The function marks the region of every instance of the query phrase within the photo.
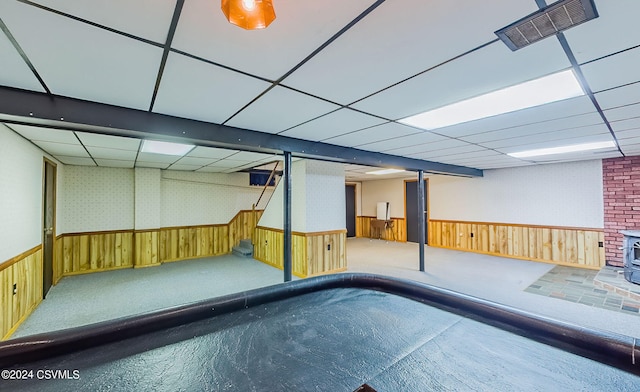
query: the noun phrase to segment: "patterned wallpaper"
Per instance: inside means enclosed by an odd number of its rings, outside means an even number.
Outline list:
[[[42,233],[41,229],[42,221],[42,179],[43,153],[2,124],[0,124],[0,245],[0,264],[36,246],[41,243]]]
[[[257,202],[263,187],[249,186],[249,173],[222,174],[218,173],[202,173],[171,171],[163,171],[161,182],[161,227],[215,224],[221,224],[228,223],[239,210],[250,210],[253,204]],[[256,208],[264,208],[272,190],[268,189]]]
[[[67,165],[64,169],[64,176],[60,184],[58,217],[59,227],[58,234],[79,232],[134,229],[134,171],[130,169],[89,167],[85,166],[71,166]]]
[[[342,165],[333,163],[309,160],[301,160],[292,163],[292,230],[302,232],[313,232],[345,229],[345,179]],[[281,184],[279,184],[269,205],[260,220],[259,225],[278,229],[283,229],[283,190]]]
[[[146,168],[135,168],[135,229],[139,230],[150,229],[156,229],[161,227],[161,173],[160,169]]]
[[[345,229],[346,225],[345,221],[346,217],[345,181],[343,165],[337,163],[318,161],[308,161],[306,173],[306,232],[313,232]]]

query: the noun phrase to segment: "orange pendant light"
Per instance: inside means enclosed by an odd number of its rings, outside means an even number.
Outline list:
[[[245,29],[250,30],[266,28],[276,17],[272,2],[272,0],[221,0],[221,8],[229,22]]]

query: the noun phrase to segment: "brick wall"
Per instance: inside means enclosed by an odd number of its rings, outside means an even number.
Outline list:
[[[608,265],[622,266],[622,251],[618,248],[622,247],[622,237],[619,230],[632,229],[636,230],[640,229],[640,156],[608,159],[603,160],[604,220],[605,243],[606,259]]]

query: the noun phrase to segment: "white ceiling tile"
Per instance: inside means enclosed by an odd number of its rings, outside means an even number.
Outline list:
[[[135,162],[135,167],[142,168],[149,168],[166,169],[170,164],[171,163],[153,162],[138,161]]]
[[[490,11],[485,3],[472,0],[444,1],[404,0],[385,2],[312,59],[284,80],[284,84],[328,98],[335,102],[347,104],[429,68],[494,39],[494,31],[528,14],[536,9],[534,1],[495,0],[491,3],[501,12]]]
[[[396,123],[386,123],[384,124],[368,128],[358,131],[327,139],[324,141],[327,143],[350,147],[377,142],[379,141],[393,139],[409,135],[422,133],[424,132],[415,128]]]
[[[586,114],[573,116],[551,120],[543,121],[516,126],[503,128],[498,130],[488,132],[478,133],[466,136],[460,136],[459,139],[475,143],[484,143],[490,141],[495,141],[513,137],[524,136],[535,134],[541,134],[569,129],[588,127],[595,125],[603,124],[601,116],[595,112]]]
[[[269,87],[269,83],[190,58],[179,54],[170,53],[167,62],[153,111],[159,113],[217,123],[223,122]]]
[[[615,87],[621,86],[625,84],[636,82],[640,80],[640,76],[637,70],[637,64],[640,63],[640,48],[638,48],[621,53],[590,63],[581,66],[582,71],[586,80],[592,91],[598,91]],[[640,39],[638,36],[636,40]]]
[[[469,143],[453,139],[445,139],[438,141],[429,143],[415,144],[410,145],[398,148],[389,149],[382,151],[389,154],[405,156],[410,155],[422,153],[426,151],[433,151],[443,149],[451,148],[464,147],[469,146]]]
[[[640,82],[620,87],[594,94],[601,108],[604,110],[616,107],[640,102]]]
[[[619,51],[638,44],[638,35],[633,33],[637,30],[631,27],[637,25],[637,16],[640,12],[640,2],[635,0],[596,1],[596,8],[600,17],[568,30],[564,34],[577,60],[581,63]]]
[[[144,152],[140,152],[138,155],[137,162],[158,163],[165,163],[170,164],[176,162],[181,156],[176,156],[160,154]]]
[[[222,172],[227,169],[222,167],[206,166],[195,171],[200,172],[207,172],[222,173]]]
[[[100,147],[86,146],[87,151],[90,153],[93,158],[107,159],[120,160],[127,160],[134,161],[137,155],[137,151],[115,149],[111,148],[104,148]]]
[[[551,163],[568,162],[585,160],[589,160],[604,159],[609,158],[620,157],[621,155],[618,150],[614,148],[609,150],[601,151],[588,151],[576,153],[544,156],[534,158],[530,158],[532,162],[539,163]]]
[[[559,132],[567,130],[574,130],[589,129],[592,127],[603,127],[604,123],[599,114],[593,113],[582,115],[541,122],[534,124],[530,124],[488,132],[480,133],[473,135],[465,136],[461,136],[460,139],[473,143],[478,143],[486,146],[490,142],[499,142],[506,139],[511,139],[515,137],[524,137],[534,135],[539,135],[544,138],[548,137],[553,132]]]
[[[617,121],[629,119],[634,118],[640,116],[640,103],[619,107],[611,109],[605,110],[604,113],[606,117],[610,121]]]
[[[640,135],[640,127],[636,128],[623,131],[619,131],[615,132],[616,136],[618,140],[639,137]]]
[[[98,165],[99,166],[104,167],[127,168],[133,168],[135,163],[133,160],[129,160],[103,159],[95,159],[95,160]]]
[[[557,40],[546,40],[518,51],[513,52],[501,42],[496,42],[484,48],[443,65],[355,104],[352,106],[368,112],[381,114],[392,119],[398,119],[487,93],[553,73],[572,66]]]
[[[339,108],[339,106],[282,87],[275,87],[237,115],[230,120],[226,125],[270,133],[277,133],[322,115]]]
[[[174,164],[170,166],[169,165],[168,170],[185,171],[194,171],[201,168],[203,166],[199,165],[194,165],[178,164]]]
[[[569,139],[546,141],[535,143],[531,143],[525,146],[507,147],[495,149],[506,154],[511,153],[524,151],[528,150],[557,147],[589,143],[612,141],[612,137],[610,133],[600,134],[587,136],[577,137]],[[531,160],[537,160],[540,158],[536,157]]]
[[[489,140],[477,143],[486,147],[493,148],[500,148],[510,146],[516,146],[545,141],[558,140],[576,137],[610,133],[608,129],[604,123],[600,122],[599,124],[567,129],[549,130],[551,131],[525,133],[515,132],[509,135],[503,134],[501,138],[493,137]],[[463,140],[469,140],[465,138]]]
[[[56,155],[55,157],[56,159],[64,164],[68,165],[87,166],[96,166],[94,161],[91,158],[85,157],[70,156]]]
[[[154,87],[157,72],[162,56],[162,49],[82,23],[15,1],[10,3],[5,1],[1,10],[3,19],[50,89],[54,94],[77,98],[138,109],[148,109]]]
[[[52,155],[56,156],[60,155],[61,156],[89,157],[86,151],[79,143],[75,144],[56,143],[52,142],[34,141],[34,143],[47,152]]]
[[[6,125],[26,138],[33,141],[45,141],[59,143],[74,144],[81,145],[72,131],[40,127],[27,125],[13,124],[8,124]]]
[[[356,147],[365,150],[381,152],[390,150],[436,142],[440,141],[449,140],[449,138],[422,130],[421,132],[402,137],[371,143],[365,143],[361,145],[357,145]]]
[[[242,166],[247,164],[248,162],[245,160],[237,160],[226,159],[215,162],[208,166],[212,166],[222,168],[234,168]]]
[[[616,133],[622,131],[640,128],[640,116],[637,117],[618,121],[611,121],[610,124],[612,128]]]
[[[626,146],[631,145],[640,144],[640,135],[639,135],[635,137],[621,138],[618,139],[620,147],[621,146]]]
[[[141,140],[134,138],[116,136],[99,134],[82,132],[75,132],[82,143],[86,146],[90,146],[116,149],[133,151],[137,151],[139,148]]]
[[[486,151],[486,149],[480,146],[467,144],[466,145],[458,147],[442,149],[429,150],[425,150],[424,152],[416,154],[407,154],[411,157],[430,160],[437,160],[441,157],[448,156],[455,156],[466,153],[482,151]]]
[[[161,43],[165,42],[171,21],[176,1],[138,0],[93,0],[89,1],[83,0],[37,0],[37,3],[60,11],[69,14],[137,36]]]
[[[528,124],[532,124],[589,113],[593,113],[596,111],[590,99],[584,96],[574,98],[543,105],[501,115],[494,116],[465,123],[442,128],[433,131],[448,136],[457,137],[510,128]]]
[[[220,148],[197,146],[189,152],[186,156],[189,157],[210,158],[215,159],[221,159],[229,156],[234,154],[238,152],[237,150],[224,149]]]
[[[341,109],[309,122],[298,126],[282,133],[280,135],[310,140],[319,141],[354,131],[380,124],[385,122],[384,120],[348,109]]]
[[[3,32],[0,36],[0,57],[2,60],[2,72],[0,72],[0,86],[6,86],[35,91],[44,92],[44,89],[28,66]]]
[[[244,161],[249,162],[253,162],[258,161],[264,159],[272,158],[272,155],[270,154],[259,153],[246,151],[240,151],[234,155],[227,157],[231,160]]]
[[[190,0],[185,2],[172,46],[183,51],[257,75],[274,80],[282,76],[372,4],[374,0],[324,0],[319,2],[299,1],[274,1],[277,18],[267,29],[255,31],[247,31],[228,23],[220,9],[219,1],[199,0]],[[224,37],[224,39],[210,39],[213,37]]]
[[[217,160],[219,159],[215,158],[204,158],[185,156],[180,159],[180,160],[176,162],[176,164],[183,165],[197,165],[200,167],[205,166],[211,164]]]

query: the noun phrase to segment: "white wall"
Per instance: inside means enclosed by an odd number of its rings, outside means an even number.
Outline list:
[[[257,202],[263,187],[259,186],[249,186],[249,173],[234,173],[230,174],[214,173],[202,173],[171,171],[163,171],[161,175],[161,227],[198,225],[227,223],[241,210],[250,210],[253,204]],[[263,196],[257,209],[263,209],[273,190],[269,187]]]
[[[346,225],[346,210],[344,169],[342,164],[319,161],[307,161],[306,180],[306,232],[313,232],[328,231],[341,229],[345,229]]]
[[[299,160],[292,163],[291,172],[291,193],[292,199],[291,203],[292,225],[292,231],[302,232],[306,232],[306,224],[307,220],[306,213],[306,174],[307,160]],[[284,206],[283,183],[281,178],[274,191],[270,201],[265,210],[258,223],[259,226],[283,230],[283,217]]]
[[[404,207],[405,201],[404,190],[405,188],[404,179],[391,179],[387,180],[362,181],[362,215],[375,217],[377,212],[377,202],[390,202],[390,216],[394,218],[403,218],[405,215]]]
[[[344,170],[342,164],[310,160],[300,160],[292,163],[292,230],[299,232],[313,232],[345,229],[346,210]],[[283,185],[282,180],[278,185],[271,200],[259,222],[260,226],[278,229],[283,229]]]
[[[58,222],[58,234],[95,231],[134,229],[134,169],[92,167],[86,166],[66,166],[64,176],[60,184],[60,192],[58,193],[59,207],[57,218]]]
[[[64,166],[47,154],[5,126],[0,123],[0,264],[42,243],[43,173],[44,157],[48,158],[57,165],[57,193],[60,194],[60,182],[64,177]],[[56,226],[56,233],[60,231],[59,217]],[[61,205],[59,196],[56,205]]]
[[[484,170],[484,178],[465,178],[441,176],[429,176],[430,219],[458,220],[511,223],[600,228],[604,227],[603,208],[602,165],[600,160],[489,170]]]

